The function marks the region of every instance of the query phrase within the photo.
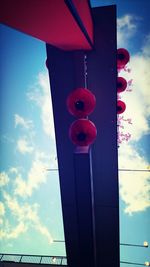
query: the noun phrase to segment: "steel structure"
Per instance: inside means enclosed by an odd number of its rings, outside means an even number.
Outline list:
[[[54,118],[59,169],[61,192],[65,235],[68,263],[69,267],[84,266],[91,267],[110,266],[117,267],[120,265],[119,260],[119,208],[118,185],[117,143],[117,127],[116,104],[117,99],[116,84],[117,77],[116,64],[116,11],[115,6],[96,8],[92,9],[92,14],[94,33],[94,49],[88,52],[84,51],[64,51],[47,44],[48,66],[50,79]],[[66,99],[71,90],[76,88],[85,86],[85,53],[87,58],[87,87],[95,94],[97,103],[95,110],[90,117],[97,127],[98,134],[95,142],[87,153],[79,154],[75,152],[75,148],[69,140],[68,133],[70,125],[74,119],[68,112],[66,106]]]
[[[57,147],[62,204],[67,258],[69,267],[78,267],[82,266],[91,267],[119,267],[120,263],[119,256],[119,207],[118,184],[117,126],[117,114],[116,110],[117,102],[117,96],[116,85],[117,81],[116,58],[116,6],[110,6],[90,9],[88,1],[68,0],[58,0],[54,1],[44,0],[37,0],[29,1],[27,5],[25,0],[20,1],[16,0],[11,1],[7,0],[3,0],[1,4],[1,13],[0,20],[1,22],[47,42],[47,64],[49,70]],[[97,137],[95,143],[84,153],[75,153],[77,152],[73,144],[69,140],[68,133],[70,125],[74,119],[68,112],[66,106],[66,99],[69,93],[77,87],[87,87],[93,92],[96,97],[96,107],[90,118],[95,124],[97,128]],[[79,148],[78,152],[82,152]]]

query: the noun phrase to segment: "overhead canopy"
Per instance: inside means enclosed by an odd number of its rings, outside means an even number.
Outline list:
[[[34,0],[30,1],[22,0],[2,0],[0,6],[0,22],[25,33],[37,38],[45,42],[53,45],[61,49],[66,50],[70,50],[83,49],[87,50],[91,49],[91,44],[89,44],[93,42],[93,35],[92,22],[88,0],[47,0]],[[71,9],[68,7],[71,6]]]

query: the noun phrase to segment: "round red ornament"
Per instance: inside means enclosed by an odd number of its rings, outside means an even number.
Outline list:
[[[117,114],[120,114],[124,112],[126,108],[126,105],[123,101],[119,100],[117,102]]]
[[[74,116],[78,118],[83,118],[87,116],[92,113],[95,107],[96,103],[96,99],[93,93],[89,90],[85,88],[78,88],[76,89],[70,93],[67,99],[67,108],[69,112],[70,113]]]
[[[127,81],[122,77],[118,77],[117,80],[117,92],[120,93],[124,91],[126,89],[127,85]]]
[[[124,68],[127,63],[129,62],[130,58],[129,52],[125,49],[124,48],[120,48],[118,49],[117,50],[117,68],[120,69]]]
[[[75,121],[71,124],[69,131],[69,136],[73,144],[75,144],[77,146],[86,146],[91,145],[94,141],[96,137],[97,133],[97,130],[95,125],[94,124],[94,123],[87,119],[79,119]]]

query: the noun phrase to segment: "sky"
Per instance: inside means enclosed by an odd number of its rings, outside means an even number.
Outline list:
[[[64,240],[63,226],[57,160],[53,119],[48,73],[45,66],[46,54],[45,43],[3,25],[0,25],[0,88],[0,166],[0,252],[9,253],[45,255],[66,255],[65,244],[52,242],[56,240]],[[117,4],[117,47],[124,47],[130,52],[131,58],[126,70],[120,72],[119,75],[125,78],[128,82],[128,90],[118,96],[125,102],[127,107],[125,112],[119,116],[120,122],[119,131],[121,136],[131,134],[130,140],[119,143],[119,168],[134,169],[148,169],[150,165],[150,92],[149,88],[150,80],[149,70],[150,66],[150,37],[149,14],[150,2],[146,0],[123,0],[113,1],[91,0],[92,7],[102,5]],[[146,241],[150,242],[150,172],[119,172],[120,198],[120,243],[142,244]],[[121,261],[127,261],[143,263],[150,260],[150,248],[142,248],[121,246],[120,254]],[[129,265],[121,263],[121,267]],[[51,172],[46,169],[56,169]]]

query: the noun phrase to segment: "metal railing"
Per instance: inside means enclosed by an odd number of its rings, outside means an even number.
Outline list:
[[[24,255],[16,254],[6,254],[0,253],[0,262],[9,262],[22,263],[26,263],[43,264],[56,265],[63,266],[67,266],[67,258],[64,256],[54,256],[36,255],[28,255],[22,254]]]

